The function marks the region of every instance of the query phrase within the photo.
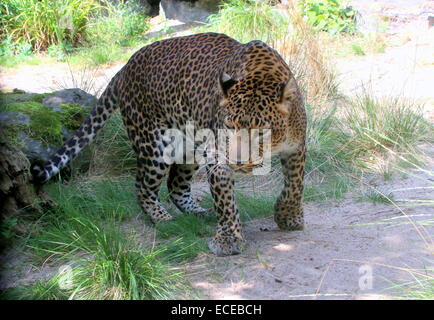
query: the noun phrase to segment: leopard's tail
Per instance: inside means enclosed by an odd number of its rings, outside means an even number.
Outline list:
[[[30,170],[35,183],[44,183],[54,176],[88,144],[92,142],[97,133],[103,126],[118,106],[118,84],[122,69],[113,78],[97,102],[96,106],[92,109],[89,115],[84,121],[81,126],[77,131],[55,154],[51,156],[49,160],[44,163],[40,162],[33,163]]]

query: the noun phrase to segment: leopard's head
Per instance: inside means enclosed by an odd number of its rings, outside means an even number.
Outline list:
[[[301,102],[300,94],[295,80],[292,76],[286,81],[276,77],[271,73],[263,73],[257,72],[240,79],[236,79],[226,73],[221,74],[220,85],[223,95],[221,106],[225,112],[224,121],[224,126],[230,132],[228,140],[229,165],[235,170],[248,173],[261,164],[265,155],[279,152],[284,146],[291,142],[293,134],[291,119],[295,110]]]

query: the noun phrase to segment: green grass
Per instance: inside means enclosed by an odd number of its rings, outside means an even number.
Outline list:
[[[145,299],[168,298],[180,281],[179,274],[171,269],[172,263],[189,261],[202,252],[208,252],[207,239],[215,234],[216,217],[201,217],[191,214],[176,214],[174,221],[156,224],[156,244],[139,242],[135,228],[127,227],[133,223],[137,213],[141,212],[136,200],[132,178],[113,181],[98,181],[70,182],[67,186],[57,182],[46,187],[46,191],[59,206],[44,213],[39,219],[26,221],[30,231],[23,239],[36,264],[67,265],[71,268],[70,275],[71,287],[62,289],[59,285],[61,276],[57,273],[47,281],[40,281],[30,286],[7,290],[5,298],[37,299]],[[271,215],[274,197],[258,195],[254,199],[241,193],[236,194],[242,221],[248,221],[257,217]],[[10,238],[17,223],[11,219],[9,225],[4,231],[5,235]],[[163,188],[160,198],[167,208],[167,188]],[[202,204],[205,208],[213,204],[210,196],[206,196]]]
[[[74,65],[88,65],[94,67],[102,65],[106,65],[112,63],[122,60],[121,58],[123,55],[124,50],[120,46],[113,44],[99,44],[101,45],[81,48],[73,54],[69,55],[65,58],[69,64]]]
[[[359,197],[359,201],[366,201],[374,203],[377,203],[390,204],[391,202],[394,198],[393,194],[388,194],[384,195],[381,193],[371,190],[367,192],[366,192],[361,196]]]
[[[402,284],[399,286],[401,290],[402,294],[402,299],[423,300],[434,300],[434,276],[428,276],[426,277],[418,277],[417,280],[406,284]],[[430,273],[432,275],[432,269]]]
[[[362,48],[360,44],[356,43],[352,43],[351,45],[351,49],[354,54],[357,55],[362,55],[360,56],[366,55],[365,51]]]
[[[0,20],[3,27],[0,34],[0,39],[10,35],[18,42],[26,41],[36,51],[47,49],[52,44],[70,43],[75,44],[84,40],[89,19],[93,15],[99,12],[102,8],[98,1],[92,0],[78,1],[80,0],[63,0],[59,1],[43,0],[28,0],[24,1],[12,0],[4,0],[0,6]]]
[[[39,281],[34,284],[28,286],[14,287],[6,289],[0,294],[0,299],[5,300],[68,300],[69,296],[68,292],[60,288],[58,282],[58,277],[54,277],[47,281]]]
[[[20,1],[8,0],[0,5],[0,21],[3,27],[0,33],[0,65],[7,67],[14,67],[20,64],[39,64],[43,61],[38,54],[43,51],[53,60],[68,61],[72,64],[88,64],[94,66],[103,65],[119,61],[126,61],[132,53],[128,48],[140,46],[145,33],[149,28],[148,17],[144,15],[136,3],[121,1],[114,5],[107,1],[85,0],[87,1],[63,0],[54,2],[50,0],[37,1],[33,0]]]
[[[208,248],[206,240],[214,235],[217,224],[217,220],[215,216],[205,217],[199,217],[193,214],[177,214],[174,221],[166,222],[157,224],[156,228],[158,237],[162,239],[171,239],[173,242],[167,245],[169,249],[166,253],[170,253],[180,252],[179,261],[190,260],[202,252],[208,252]],[[259,217],[269,216],[273,214],[273,208],[275,200],[275,196],[260,194],[256,194],[254,198],[238,190],[235,195],[240,216],[241,222],[247,222]],[[202,201],[201,206],[212,210],[213,206],[213,201],[211,196],[207,194]],[[163,195],[160,195],[160,199],[168,199],[164,187],[163,189]]]
[[[231,0],[223,2],[219,12],[209,17],[211,31],[214,31],[227,34],[241,42],[248,42],[252,40],[261,40],[265,42],[274,41],[284,36],[289,31],[289,22],[287,18],[278,11],[271,5],[265,1]]]
[[[157,224],[156,228],[158,237],[164,240],[170,240],[166,253],[170,255],[178,253],[178,261],[190,260],[196,257],[199,253],[208,251],[206,239],[214,234],[216,222],[209,219],[200,218],[194,215],[183,214],[181,215],[177,215],[174,221],[166,222]]]
[[[95,155],[92,161],[92,167],[94,167],[97,172],[105,171],[115,175],[123,174],[127,172],[134,173],[136,168],[136,156],[133,150],[123,123],[122,118],[119,112],[115,112],[102,129],[96,137]]]
[[[373,96],[365,89],[361,94],[357,96],[344,107],[345,117],[343,120],[346,130],[352,137],[352,151],[355,157],[361,154],[372,154],[376,152],[383,152],[389,149],[397,151],[407,151],[414,150],[414,146],[422,139],[427,138],[432,131],[432,126],[425,120],[423,115],[422,106],[410,101],[400,98],[378,98]]]
[[[131,180],[113,182],[105,181],[64,186],[58,183],[48,186],[47,191],[59,206],[53,210],[46,213],[34,223],[27,245],[31,250],[35,262],[49,262],[58,265],[71,265],[71,287],[59,290],[57,274],[47,282],[41,282],[29,287],[22,287],[11,291],[11,296],[18,293],[22,299],[66,299],[154,299],[169,298],[180,282],[179,273],[173,270],[167,262],[179,259],[180,252],[168,253],[169,248],[163,245],[155,249],[149,244],[139,245],[135,233],[122,231],[122,226],[138,212]]]

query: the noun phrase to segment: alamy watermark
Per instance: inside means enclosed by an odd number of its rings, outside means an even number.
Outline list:
[[[230,129],[218,129],[216,134],[210,129],[201,129],[195,130],[194,122],[188,121],[184,129],[166,129],[163,134],[159,146],[162,153],[163,159],[166,164],[197,164],[201,165],[210,164],[225,164],[235,168],[250,172],[254,175],[263,175],[271,172],[271,129],[242,129],[238,130]]]
[[[359,267],[359,275],[361,275],[359,278],[359,288],[362,290],[369,290],[373,289],[373,269],[371,265],[363,265]]]

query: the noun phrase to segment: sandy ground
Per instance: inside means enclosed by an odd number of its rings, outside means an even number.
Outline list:
[[[406,98],[424,106],[426,115],[432,122],[434,119],[434,27],[428,28],[425,21],[415,21],[393,31],[387,35],[388,40],[392,45],[386,48],[384,53],[373,54],[362,56],[355,56],[336,59],[332,62],[337,71],[339,87],[345,94],[352,95],[360,93],[364,89],[380,97],[397,97]]]
[[[191,274],[191,283],[201,298],[217,299],[388,299],[402,294],[400,290],[390,288],[395,284],[401,285],[407,281],[414,281],[413,275],[418,272],[424,274],[429,273],[428,268],[432,268],[434,263],[434,247],[433,242],[434,226],[432,222],[434,209],[433,200],[433,187],[434,175],[428,173],[413,171],[416,176],[403,179],[399,177],[394,180],[377,184],[376,188],[387,194],[391,193],[396,201],[397,206],[389,204],[378,204],[354,201],[361,194],[349,194],[344,201],[305,205],[306,227],[304,231],[296,232],[280,232],[271,217],[246,223],[244,229],[247,242],[246,250],[239,256],[219,258],[205,253],[186,269]],[[411,201],[431,199],[431,205],[407,207]],[[418,225],[418,221],[428,223],[429,225]]]

